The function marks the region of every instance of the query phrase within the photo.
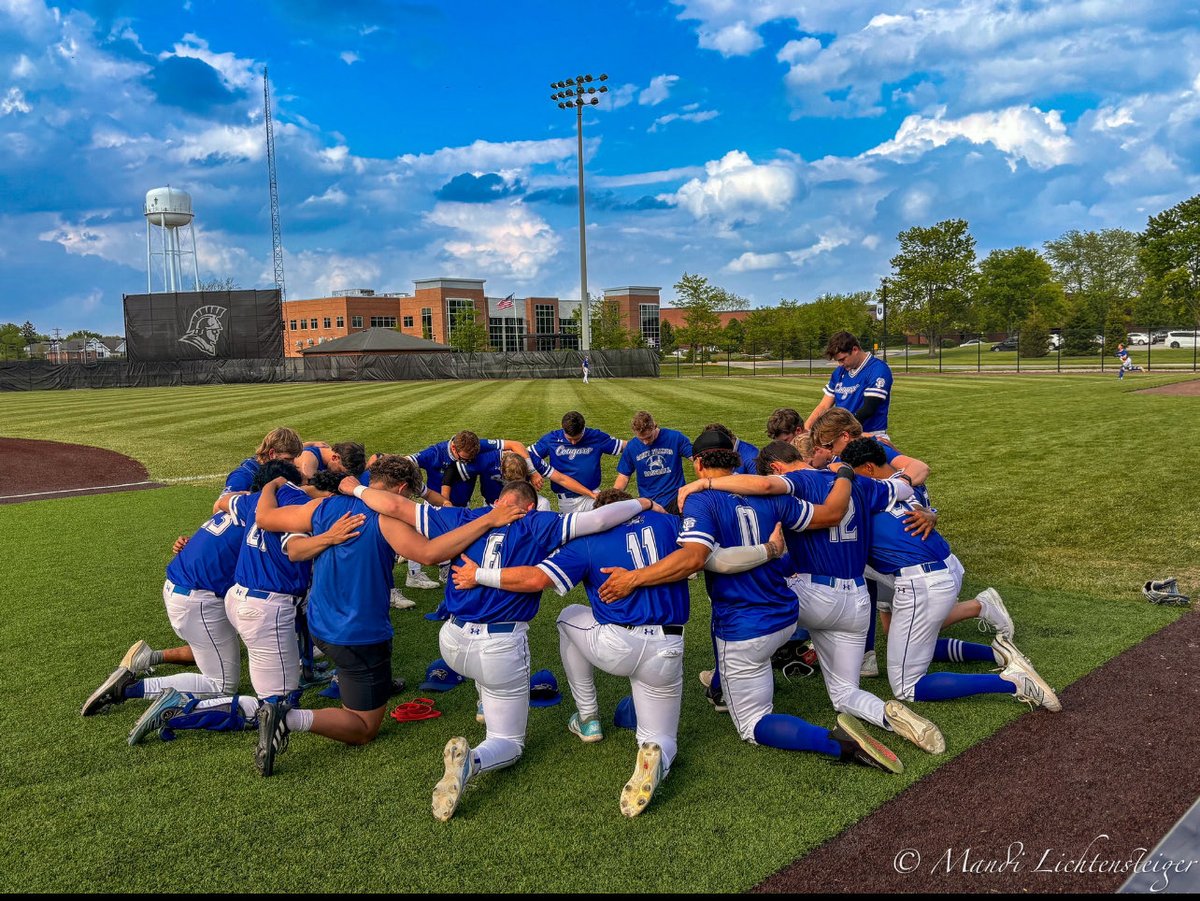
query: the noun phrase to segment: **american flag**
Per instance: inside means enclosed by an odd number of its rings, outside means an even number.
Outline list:
[[[497,304],[497,309],[500,310],[512,309],[514,306],[514,298],[515,292],[509,295]]]

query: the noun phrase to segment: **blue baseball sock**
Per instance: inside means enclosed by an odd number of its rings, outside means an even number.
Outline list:
[[[124,688],[124,699],[138,699],[145,698],[144,681],[139,680]]]
[[[878,583],[872,579],[866,579],[866,585],[870,599],[870,618],[868,632],[866,638],[864,652],[875,651],[876,626],[877,622],[878,588]]]
[[[841,746],[831,738],[829,730],[812,724],[801,718],[795,716],[782,714],[768,714],[758,721],[754,730],[755,741],[760,745],[794,751],[810,751],[840,758],[841,754]]]
[[[934,661],[943,662],[962,662],[971,661],[996,663],[995,655],[991,646],[954,639],[943,638],[937,640],[935,650]]]
[[[998,674],[964,674],[943,672],[926,674],[915,684],[915,701],[938,701],[983,694],[1015,694],[1015,685],[1001,678]]]

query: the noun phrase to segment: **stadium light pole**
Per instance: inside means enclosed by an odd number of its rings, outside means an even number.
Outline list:
[[[550,96],[560,109],[575,109],[577,116],[577,144],[581,302],[581,350],[590,351],[591,332],[590,327],[590,304],[587,285],[583,146],[582,137],[582,110],[586,106],[599,104],[599,95],[608,92],[608,86],[601,84],[609,79],[607,74],[602,74],[595,78],[589,73],[550,84],[556,92]]]

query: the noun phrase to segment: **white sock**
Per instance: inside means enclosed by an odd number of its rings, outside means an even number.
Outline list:
[[[307,732],[311,730],[314,717],[314,711],[308,709],[296,708],[288,711],[285,716],[285,720],[288,730],[292,732]]]
[[[155,698],[169,688],[174,688],[182,692],[197,694],[209,694],[221,692],[221,686],[210,678],[199,673],[178,673],[168,676],[147,678],[143,680],[143,689],[145,698]]]
[[[238,701],[239,707],[243,716],[247,719],[253,719],[258,711],[260,703],[256,697],[239,696]]]

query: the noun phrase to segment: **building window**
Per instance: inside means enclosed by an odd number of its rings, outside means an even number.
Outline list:
[[[293,331],[297,330],[297,320],[291,319],[289,322],[289,328]]]
[[[307,320],[302,318],[299,322],[299,330],[307,330]]]
[[[524,318],[492,317],[489,321],[489,343],[495,349],[504,352],[514,352],[522,350],[524,346],[523,339],[526,333],[526,324]]]
[[[397,317],[393,316],[373,316],[370,320],[372,328],[380,327],[389,328],[395,328],[397,323]]]
[[[422,308],[421,312],[422,322],[422,329],[423,337],[427,340],[433,340],[433,327],[432,308]]]
[[[535,304],[534,308],[535,316],[535,333],[538,335],[548,335],[555,333],[556,315],[557,311],[554,305],[546,304]]]
[[[414,328],[414,316],[403,316],[403,328],[408,329]]]
[[[452,339],[455,319],[460,314],[468,310],[475,310],[475,302],[469,299],[457,298],[448,298],[448,311],[449,319],[447,331],[448,338]]]
[[[323,317],[323,329],[331,329],[331,317]]]
[[[363,316],[352,316],[351,322],[353,328],[363,328]]]
[[[343,316],[337,316],[336,319],[336,326],[338,329],[342,329],[346,326],[344,324],[345,321]]]
[[[297,349],[303,348],[304,344],[303,340],[301,339],[300,339],[296,341],[296,345]]]
[[[652,304],[639,304],[641,334],[647,345],[654,348],[660,347],[660,331],[659,306]]]
[[[310,327],[313,331],[318,329],[318,322],[317,318],[312,318],[310,321]]]
[[[573,318],[559,319],[560,331],[560,345],[561,349],[579,349],[580,344],[579,333],[579,322]]]

